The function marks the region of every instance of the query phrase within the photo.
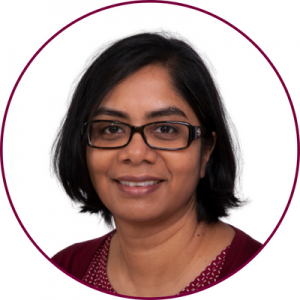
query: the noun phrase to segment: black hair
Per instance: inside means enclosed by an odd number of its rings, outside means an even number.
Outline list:
[[[214,141],[212,132],[216,132],[217,138],[214,149],[207,164],[204,178],[199,181],[196,192],[197,196],[196,205],[197,221],[216,222],[221,217],[228,216],[227,209],[241,205],[240,201],[234,194],[237,171],[237,161],[224,107],[216,85],[210,73],[203,60],[187,42],[163,33],[142,33],[122,39],[114,43],[99,55],[94,60],[83,74],[74,91],[68,111],[53,146],[53,157],[52,164],[54,171],[67,193],[73,201],[81,204],[81,212],[100,213],[108,225],[112,223],[112,214],[101,201],[92,184],[87,166],[86,151],[87,144],[81,135],[83,124],[88,121],[91,113],[101,102],[104,97],[113,87],[138,70],[148,65],[161,65],[169,74],[174,88],[187,102],[196,114],[201,124],[201,137],[202,147],[211,147]]]

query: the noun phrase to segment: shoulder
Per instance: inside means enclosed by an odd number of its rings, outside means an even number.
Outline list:
[[[262,246],[262,244],[254,239],[253,238],[237,228],[233,227],[235,231],[235,235],[226,256],[224,265],[221,272],[219,279],[221,279],[237,270],[241,268],[245,265],[258,253]]]
[[[82,279],[94,256],[97,251],[105,240],[112,232],[111,232],[99,238],[79,243],[74,244],[62,250],[56,254],[51,258],[55,265],[72,275],[79,279]]]

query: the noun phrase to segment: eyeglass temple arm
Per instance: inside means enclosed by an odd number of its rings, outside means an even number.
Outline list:
[[[194,130],[195,136],[194,134],[194,139],[196,139],[200,138],[201,134],[201,128],[198,126],[194,126]]]
[[[81,136],[82,138],[86,129],[86,127],[88,123],[87,121],[86,123],[84,123],[81,129]]]

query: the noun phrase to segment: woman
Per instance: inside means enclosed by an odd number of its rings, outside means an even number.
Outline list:
[[[217,89],[207,68],[201,58],[186,42],[160,34],[145,33],[126,38],[115,43],[97,57],[81,78],[74,93],[68,112],[56,141],[54,156],[54,168],[66,192],[73,200],[82,204],[82,212],[100,213],[108,225],[113,218],[117,229],[100,238],[70,246],[54,256],[53,261],[73,276],[101,290],[108,292],[137,297],[159,297],[184,294],[200,290],[220,280],[246,263],[260,248],[261,244],[239,230],[220,221],[220,217],[226,216],[228,208],[237,207],[242,203],[234,196],[234,185],[236,177],[236,161],[223,107]]]

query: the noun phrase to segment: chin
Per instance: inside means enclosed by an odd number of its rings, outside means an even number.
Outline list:
[[[124,207],[124,205],[120,212],[120,210],[113,213],[115,220],[122,220],[122,222],[137,223],[141,225],[143,224],[159,222],[159,223],[168,218],[167,214],[163,211],[161,207],[158,209],[152,208],[147,205],[148,206],[130,207]]]

